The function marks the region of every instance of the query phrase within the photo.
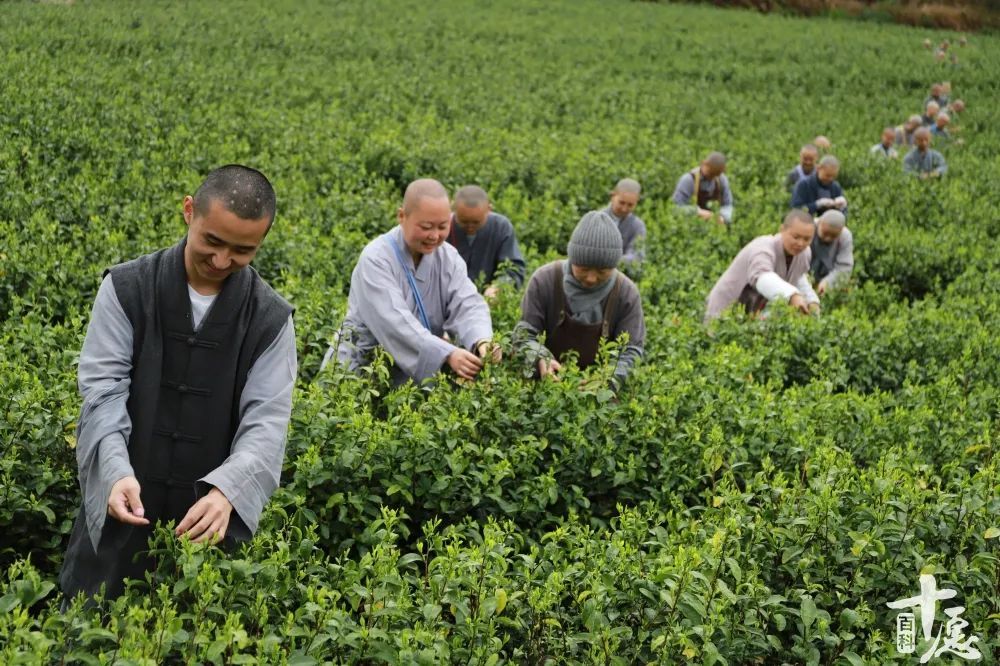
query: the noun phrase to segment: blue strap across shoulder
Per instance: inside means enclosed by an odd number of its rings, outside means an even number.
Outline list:
[[[424,327],[431,332],[431,327],[420,292],[419,291],[412,271],[407,263],[401,250],[395,240],[391,236],[388,240],[395,252],[397,258],[405,273],[416,302],[420,319]]]

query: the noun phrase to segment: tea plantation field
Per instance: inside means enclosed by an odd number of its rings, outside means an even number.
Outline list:
[[[945,609],[960,605],[983,663],[996,663],[1000,649],[1000,246],[1000,38],[973,34],[953,65],[936,61],[921,43],[959,35],[859,22],[795,19],[695,6],[592,0],[276,2],[0,3],[0,626],[0,664],[189,664],[498,664],[910,664],[927,649],[917,621],[918,653],[897,653],[895,600],[919,594],[921,572],[959,595],[938,605],[934,633],[946,627]],[[254,265],[296,307],[300,370],[284,473],[254,541],[232,558],[158,534],[159,570],[121,599],[61,612],[56,576],[79,500],[73,435],[79,408],[74,367],[103,268],[177,241],[184,231],[180,202],[213,166],[250,163],[271,176],[278,194],[278,219]],[[649,331],[645,360],[621,395],[577,389],[579,381],[535,382],[511,361],[489,366],[472,386],[390,390],[384,361],[362,378],[317,368],[344,314],[351,269],[366,240],[391,227],[404,184],[420,176],[484,186],[517,227],[531,270],[561,253],[579,216],[603,204],[616,179],[635,176],[646,188],[637,212],[649,225],[648,264],[639,282]],[[827,298],[819,319],[780,310],[765,322],[728,317],[709,336],[701,324],[705,296],[733,256],[750,238],[776,230],[789,201],[782,182],[803,143],[820,133],[831,137],[851,210],[857,265],[850,287]],[[921,182],[867,156],[882,127],[917,112],[931,82],[946,79],[967,103],[942,181]],[[737,211],[730,231],[676,215],[670,200],[675,181],[712,149],[727,152]],[[507,291],[493,308],[495,330],[507,339],[518,317],[519,294]],[[947,652],[931,663],[966,663]]]

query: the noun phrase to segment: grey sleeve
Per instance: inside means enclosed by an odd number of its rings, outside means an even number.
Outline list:
[[[948,168],[944,157],[938,152],[934,157],[934,166],[937,171],[942,175],[946,173]]]
[[[835,257],[833,268],[823,281],[832,286],[847,280],[852,273],[854,264],[853,251],[853,239],[852,235],[842,234],[842,239]]]
[[[129,395],[133,345],[133,329],[117,297],[111,275],[102,281],[95,300],[78,366],[78,387],[83,400],[76,433],[76,453],[85,520],[89,535],[96,551],[108,514],[108,501],[112,486],[120,479],[134,475],[127,452],[127,443],[131,433],[131,422],[126,406]]]
[[[516,324],[512,337],[512,343],[515,348],[525,355],[527,361],[533,368],[539,358],[552,358],[552,354],[537,338],[546,329],[546,325],[543,305],[541,301],[541,282],[537,271],[529,281],[522,300],[520,321]]]
[[[526,264],[518,245],[515,233],[511,227],[508,234],[503,239],[497,255],[498,264],[502,263],[506,261],[510,263],[509,267],[499,279],[505,278],[511,281],[520,289],[524,281]]]
[[[694,193],[694,180],[690,173],[685,173],[678,181],[672,196],[672,201],[680,208],[682,212],[692,213],[697,211],[697,205],[690,203]]]
[[[633,215],[633,219],[636,227],[636,232],[630,244],[624,248],[624,253],[621,262],[624,266],[634,269],[640,267],[645,258],[645,243],[647,231],[644,222],[639,218]]]
[[[615,384],[618,388],[623,385],[634,366],[643,355],[646,331],[640,294],[636,288],[630,286],[629,293],[622,303],[621,318],[616,324],[614,331],[615,339],[623,333],[628,334],[628,342],[620,352],[614,373]]]
[[[446,264],[442,268],[445,293],[446,318],[444,324],[444,329],[455,337],[464,349],[472,351],[475,344],[484,340],[490,340],[493,336],[492,323],[489,307],[475,285],[468,277],[466,266],[455,251],[455,261]],[[448,359],[446,355],[437,366],[439,367]]]
[[[257,359],[250,370],[239,402],[240,422],[232,444],[229,457],[217,468],[199,480],[199,496],[204,495],[213,486],[219,489],[226,497],[249,530],[249,534],[233,534],[239,538],[247,539],[256,531],[264,506],[278,485],[283,464],[286,438],[292,403],[292,396],[297,370],[294,324],[291,315],[273,342]],[[231,521],[230,530],[236,527]]]

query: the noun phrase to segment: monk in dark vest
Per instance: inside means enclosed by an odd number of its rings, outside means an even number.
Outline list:
[[[734,211],[732,194],[727,176],[725,174],[727,160],[725,154],[718,152],[711,152],[698,167],[684,174],[678,181],[672,196],[672,200],[680,212],[695,215],[701,219],[727,225],[731,224]]]
[[[71,535],[60,580],[66,598],[103,592],[110,598],[123,593],[125,579],[140,579],[156,564],[146,553],[154,524],[173,521],[175,536],[230,545],[251,538],[266,502],[279,483],[296,368],[292,307],[262,280],[250,264],[274,221],[275,193],[263,173],[233,164],[213,171],[195,193],[182,201],[187,233],[176,245],[107,269],[97,296],[79,362],[78,382],[83,402],[77,429],[77,453],[82,504]]]
[[[616,340],[625,333],[627,339],[617,358],[614,376],[615,385],[620,387],[643,352],[645,330],[641,299],[635,283],[617,269],[623,253],[622,239],[615,222],[605,211],[592,211],[583,216],[573,232],[568,247],[568,260],[557,260],[538,269],[530,280],[521,304],[521,319],[514,330],[514,343],[542,376],[557,376],[568,355],[575,354],[579,367],[586,368],[595,362],[601,339]],[[544,332],[544,344],[537,339]]]

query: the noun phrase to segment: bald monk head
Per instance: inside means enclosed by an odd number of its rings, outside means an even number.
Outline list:
[[[431,179],[420,179],[409,184],[404,194],[403,203],[397,213],[398,223],[402,228],[403,238],[408,250],[413,258],[418,265],[421,257],[433,253],[446,239],[450,230],[451,212],[447,191],[438,181]]]
[[[725,172],[727,159],[723,153],[715,151],[709,154],[701,163],[701,173],[703,178],[709,179],[713,179]]]
[[[829,151],[832,147],[831,141],[824,135],[817,135],[813,141],[813,144],[819,149],[823,151]]]
[[[940,111],[940,106],[937,102],[932,100],[928,102],[925,109],[925,113],[929,118],[934,119]]]
[[[830,154],[821,159],[817,168],[817,178],[824,186],[828,186],[836,179],[839,174],[840,163],[838,159]]]
[[[914,134],[914,144],[921,153],[925,153],[929,148],[931,141],[931,131],[926,127],[920,127]]]
[[[810,246],[815,232],[815,226],[812,216],[806,211],[798,209],[792,209],[785,217],[780,230],[783,248],[785,253],[791,256],[796,256]]]
[[[641,187],[638,181],[630,178],[622,178],[615,186],[611,193],[610,204],[611,210],[615,217],[623,219],[633,212],[637,205],[641,194]]]
[[[916,129],[922,124],[922,117],[918,114],[912,114],[907,120],[904,124],[904,128],[908,133],[912,133]]]
[[[461,188],[456,192],[453,207],[456,223],[470,236],[474,236],[485,224],[492,209],[488,195],[481,187],[474,185],[468,185]]]
[[[881,136],[881,145],[886,149],[890,148],[893,144],[895,140],[895,130],[892,126],[888,126],[883,129]]]

